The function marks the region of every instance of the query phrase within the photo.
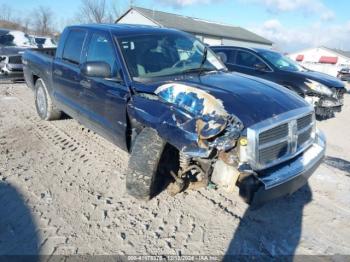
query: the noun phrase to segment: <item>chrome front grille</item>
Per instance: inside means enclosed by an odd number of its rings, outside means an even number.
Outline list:
[[[9,56],[9,58],[8,63],[11,64],[22,64],[22,57],[21,55],[18,55],[14,56]]]
[[[312,128],[309,129],[302,133],[298,135],[298,144],[299,146],[304,144],[304,143],[308,142],[312,135]]]
[[[260,148],[259,155],[259,162],[261,163],[265,163],[271,160],[272,159],[277,159],[284,156],[288,151],[288,143],[289,142],[285,141],[278,144],[261,149]]]
[[[247,129],[248,138],[249,161],[254,170],[261,170],[283,162],[293,157],[304,150],[313,143],[315,128],[315,121],[313,109],[310,107],[294,110],[264,121]]]
[[[308,126],[312,123],[313,119],[311,118],[313,118],[312,114],[308,114],[310,115],[307,115],[303,117],[298,119],[297,122],[298,130],[300,130]]]
[[[267,144],[267,143],[281,139],[287,136],[288,134],[288,123],[282,125],[280,125],[264,132],[260,133],[259,138],[259,145]]]

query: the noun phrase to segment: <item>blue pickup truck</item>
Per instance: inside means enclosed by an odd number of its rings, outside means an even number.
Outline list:
[[[64,30],[57,49],[27,50],[23,56],[24,72],[26,83],[35,92],[35,103],[38,114],[43,120],[58,120],[63,112],[76,119],[81,123],[130,153],[126,182],[127,192],[138,199],[149,199],[158,191],[160,182],[169,179],[168,192],[175,194],[192,187],[208,186],[234,192],[237,186],[240,196],[248,203],[260,204],[277,197],[291,193],[303,186],[322,161],[325,151],[325,137],[316,129],[314,109],[300,97],[283,87],[261,79],[237,73],[230,73],[222,63],[208,47],[191,35],[177,30],[133,25],[85,25],[68,27]]]

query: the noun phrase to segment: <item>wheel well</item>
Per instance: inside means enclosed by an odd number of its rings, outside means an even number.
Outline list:
[[[126,142],[127,151],[130,153],[131,151],[134,138],[133,129],[130,119],[127,113],[126,115],[126,123],[127,125],[126,132],[125,136]]]
[[[35,86],[36,82],[40,77],[36,75],[33,75],[33,86]]]

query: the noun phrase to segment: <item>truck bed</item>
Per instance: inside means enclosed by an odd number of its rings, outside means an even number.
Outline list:
[[[24,72],[24,76],[27,82],[29,87],[33,89],[34,87],[34,82],[33,75],[37,75],[44,79],[47,83],[51,83],[52,73],[52,65],[56,52],[56,48],[38,48],[26,50],[22,57],[24,67],[23,68]]]
[[[29,49],[32,51],[37,52],[44,55],[51,57],[54,57],[56,53],[57,48],[35,48],[33,49]]]

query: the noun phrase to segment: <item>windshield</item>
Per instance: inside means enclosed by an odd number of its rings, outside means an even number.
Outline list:
[[[28,36],[29,35],[22,33],[24,32],[11,31],[6,34],[4,34],[0,35],[0,45],[2,46],[6,46],[25,47],[29,47],[33,46],[32,42]]]
[[[221,63],[210,49],[206,49],[205,45],[195,38],[179,33],[165,33],[163,34],[141,35],[125,37],[118,39],[123,55],[128,67],[131,76],[137,79],[159,77],[180,74],[188,72],[192,70],[205,70],[212,71],[225,69],[225,66]]]
[[[270,51],[261,51],[263,52],[259,52],[262,56],[276,67],[282,70],[291,71],[297,71],[301,72],[302,71],[306,71],[306,69],[294,61],[283,55],[279,53]]]

